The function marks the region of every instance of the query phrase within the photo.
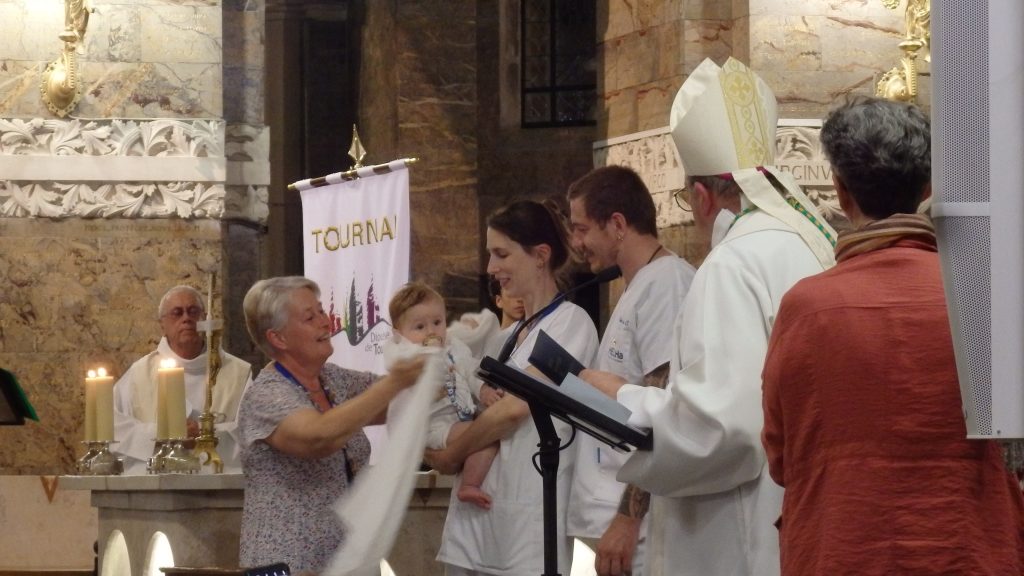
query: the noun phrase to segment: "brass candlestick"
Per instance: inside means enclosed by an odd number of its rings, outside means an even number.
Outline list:
[[[215,276],[211,272],[210,277],[210,285],[207,303],[207,316],[205,321],[199,323],[197,328],[206,333],[208,366],[206,391],[204,409],[199,418],[200,428],[199,436],[195,440],[194,453],[202,464],[211,466],[213,472],[218,474],[223,472],[223,462],[216,449],[218,442],[215,427],[216,415],[212,410],[212,403],[213,391],[222,363],[219,351],[222,331],[222,321],[214,320],[212,315],[213,295]]]
[[[906,0],[905,25],[905,38],[898,45],[903,53],[900,63],[885,73],[876,85],[876,96],[896,101],[915,102],[918,94],[918,57],[930,62],[930,0]],[[888,9],[896,9],[902,0],[881,0]]]
[[[219,474],[223,472],[223,462],[216,449],[218,442],[215,430],[215,414],[207,410],[202,413],[199,418],[200,426],[200,433],[195,440],[194,453],[199,458],[202,465],[210,465],[215,473]]]
[[[95,11],[86,0],[64,0],[65,8],[65,28],[58,36],[63,43],[63,47],[57,59],[49,63],[43,73],[40,85],[41,98],[49,110],[60,117],[66,117],[74,110],[82,96],[82,83],[79,77],[78,51],[85,46],[84,39],[89,19],[89,14]]]

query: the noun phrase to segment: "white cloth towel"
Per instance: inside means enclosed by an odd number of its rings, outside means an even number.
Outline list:
[[[388,444],[376,463],[358,475],[350,488],[333,506],[346,529],[345,541],[335,553],[323,576],[361,576],[379,573],[379,564],[389,553],[402,523],[414,486],[416,473],[422,460],[425,443],[429,407],[436,397],[437,385],[444,378],[444,365],[438,349],[409,344],[401,347],[401,353],[390,359],[389,367],[395,360],[420,354],[429,356],[423,372],[415,385],[401,392],[390,404],[387,419]]]

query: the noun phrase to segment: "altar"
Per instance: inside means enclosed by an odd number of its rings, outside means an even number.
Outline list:
[[[67,476],[60,478],[61,486],[67,489],[91,491],[91,505],[98,510],[98,530],[99,576],[162,576],[161,567],[213,567],[225,569],[238,568],[238,549],[245,482],[242,474],[162,474],[141,476]],[[433,559],[439,547],[453,479],[433,472],[418,473],[408,510],[388,561],[396,576],[443,574],[443,567]]]
[[[61,485],[68,489],[91,490],[91,505],[98,510],[99,576],[140,576],[159,575],[160,566],[205,566],[238,567],[238,547],[243,500],[244,478],[242,474],[198,475],[163,474],[140,476],[70,476],[61,478]]]

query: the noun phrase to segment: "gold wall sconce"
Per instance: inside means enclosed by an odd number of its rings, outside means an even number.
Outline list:
[[[903,52],[900,64],[887,71],[881,78],[876,87],[876,96],[896,101],[915,102],[918,91],[918,56],[930,62],[930,0],[906,0],[905,23],[905,38],[898,45]],[[896,10],[902,0],[881,0],[887,9]]]
[[[40,88],[42,99],[50,111],[60,117],[65,117],[71,113],[77,105],[81,97],[82,89],[78,64],[78,50],[84,47],[84,40],[90,13],[95,12],[88,4],[88,0],[64,0],[65,14],[65,28],[58,36],[63,43],[61,54],[57,59],[49,63],[43,73]]]

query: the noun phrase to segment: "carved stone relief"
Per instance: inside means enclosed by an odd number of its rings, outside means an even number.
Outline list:
[[[596,143],[594,149],[595,166],[620,165],[636,170],[650,190],[657,209],[657,224],[659,229],[693,223],[692,213],[679,207],[673,199],[675,193],[685,185],[685,175],[668,127],[664,127]],[[776,164],[781,170],[790,172],[826,218],[831,220],[842,216],[831,180],[831,169],[819,143],[820,120],[780,120],[776,138]]]
[[[673,199],[675,192],[682,189],[685,183],[682,166],[668,127],[664,127],[596,143],[594,149],[594,158],[595,166],[621,165],[631,168],[639,174],[650,191],[657,210],[657,224],[659,229],[693,222],[692,213],[679,207]]]
[[[837,199],[832,181],[831,167],[821,148],[819,137],[821,123],[817,120],[787,120],[779,120],[776,136],[776,165],[780,170],[790,172],[819,210],[830,221],[844,218]]]
[[[7,178],[0,181],[0,217],[173,218],[240,218],[264,223],[267,217],[266,188],[269,183],[269,135],[265,127],[241,126],[226,127],[224,121],[177,119],[133,120],[104,120],[0,119],[0,173]],[[229,196],[225,187],[234,189]]]

